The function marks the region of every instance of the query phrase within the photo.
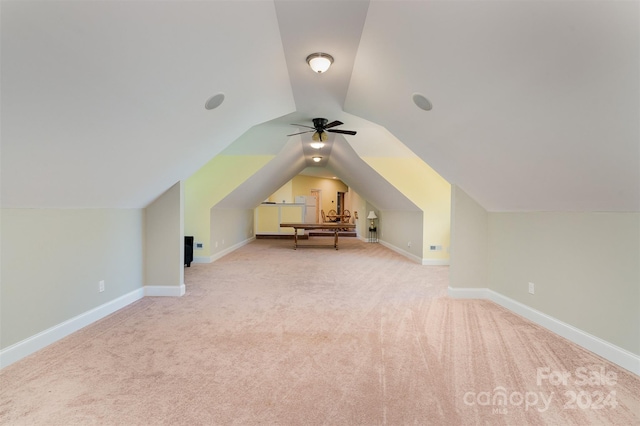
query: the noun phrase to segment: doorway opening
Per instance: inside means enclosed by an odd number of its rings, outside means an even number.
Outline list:
[[[336,205],[337,214],[339,215],[343,214],[343,213],[345,206],[345,193],[343,192],[337,192],[337,207]]]

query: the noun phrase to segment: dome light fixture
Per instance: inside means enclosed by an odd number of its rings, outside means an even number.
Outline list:
[[[313,71],[319,74],[326,72],[332,64],[334,60],[332,56],[325,53],[318,52],[309,55],[306,59],[306,61],[309,65]]]
[[[312,158],[315,163],[316,161],[316,163],[321,161],[322,159],[322,157],[320,156],[313,156]]]
[[[326,145],[322,142],[313,142],[309,145],[313,148],[316,149],[320,149]]]

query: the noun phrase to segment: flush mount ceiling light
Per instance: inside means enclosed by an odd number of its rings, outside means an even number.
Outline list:
[[[322,142],[313,142],[309,145],[313,148],[316,149],[320,149],[326,145]]]
[[[312,157],[313,161],[316,162],[320,162],[322,159],[322,157],[320,156],[316,156]]]
[[[309,55],[306,59],[307,62],[313,71],[317,73],[323,73],[327,71],[333,62],[334,60],[332,56],[325,53],[318,52]]]

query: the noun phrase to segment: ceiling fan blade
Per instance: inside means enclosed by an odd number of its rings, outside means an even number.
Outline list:
[[[302,134],[307,133],[315,132],[315,128],[314,130],[305,131],[297,133],[286,135],[287,136],[291,136],[298,135]]]
[[[327,129],[344,124],[344,123],[341,122],[337,120],[327,124],[324,128]]]
[[[344,130],[334,129],[330,129],[325,131],[335,133],[352,135],[356,135],[357,132],[355,131]]]
[[[290,125],[296,126],[308,128],[316,130],[315,129],[315,127],[308,126],[306,125],[296,124],[292,124]]]

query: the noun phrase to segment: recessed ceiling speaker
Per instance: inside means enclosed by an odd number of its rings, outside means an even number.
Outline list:
[[[220,106],[223,102],[225,98],[225,96],[222,92],[211,97],[207,100],[205,104],[205,108],[208,110],[212,110]]]
[[[421,94],[417,93],[414,93],[412,97],[413,97],[413,102],[421,109],[426,111],[430,111],[433,107],[431,103],[426,97]]]

